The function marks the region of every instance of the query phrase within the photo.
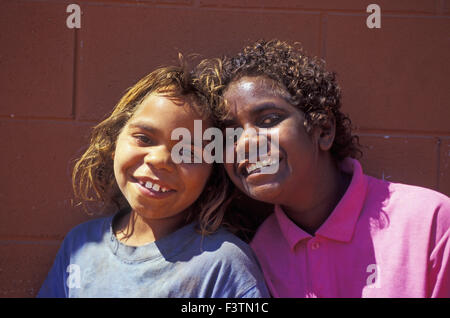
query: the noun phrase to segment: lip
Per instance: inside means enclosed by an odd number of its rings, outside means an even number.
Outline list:
[[[158,180],[155,180],[148,177],[132,177],[134,182],[138,189],[141,194],[148,197],[156,199],[163,199],[175,193],[177,191],[163,183]],[[148,182],[147,181],[158,184],[159,185],[168,189],[170,190],[166,192],[164,192],[157,191],[150,189],[146,188],[142,183]]]
[[[155,179],[145,176],[139,177],[141,176],[134,176],[131,178],[133,178],[135,182],[142,183],[150,182],[153,184],[157,184],[161,187],[163,187],[168,189],[171,191],[176,191],[173,186],[170,185],[160,180]]]
[[[249,178],[253,176],[264,175],[268,175],[266,174],[261,174],[261,169],[259,168],[256,169],[249,174],[247,172],[246,167],[250,164],[248,159],[246,159],[235,166],[236,172],[236,173],[239,177],[243,177],[245,179]],[[279,166],[283,159],[282,157],[279,157],[278,162],[278,164]],[[260,159],[260,161],[261,161],[265,159]]]

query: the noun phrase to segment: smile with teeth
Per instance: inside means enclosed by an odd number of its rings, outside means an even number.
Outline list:
[[[256,170],[262,168],[262,167],[271,166],[273,163],[274,165],[274,160],[271,159],[273,158],[269,158],[262,161],[259,161],[255,163],[252,163],[247,166],[246,165],[246,170],[247,174],[250,174]]]
[[[164,193],[170,191],[172,191],[171,190],[161,186],[159,184],[150,182],[150,181],[145,182],[141,181],[140,184],[148,189],[158,192]]]

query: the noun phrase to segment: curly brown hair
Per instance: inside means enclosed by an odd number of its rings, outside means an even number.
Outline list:
[[[358,137],[352,134],[351,119],[341,112],[341,90],[336,80],[336,73],[325,70],[325,62],[316,57],[309,57],[299,43],[291,44],[275,39],[270,41],[260,40],[245,48],[235,56],[215,59],[203,60],[194,72],[197,89],[202,90],[209,98],[209,103],[218,124],[226,115],[226,103],[223,99],[223,95],[230,84],[245,76],[253,77],[262,76],[274,81],[274,93],[285,99],[305,114],[305,127],[308,134],[314,126],[320,126],[325,124],[330,120],[334,120],[336,129],[334,142],[329,152],[337,163],[346,157],[359,158],[362,154]]]
[[[88,148],[80,158],[75,160],[72,176],[72,183],[77,205],[81,205],[88,214],[102,214],[113,208],[121,211],[131,209],[116,183],[113,166],[113,156],[116,146],[116,141],[121,131],[138,107],[150,94],[157,93],[172,98],[180,98],[184,100],[204,118],[209,117],[209,109],[206,105],[208,99],[193,87],[191,77],[180,57],[181,66],[172,66],[157,69],[146,76],[139,81],[125,93],[113,110],[111,114],[92,129],[90,141]],[[234,187],[228,179],[222,166],[215,163],[210,177],[203,192],[192,206],[187,216],[186,223],[197,219],[202,234],[208,234],[214,232],[223,222],[226,204]],[[93,205],[95,209],[99,209],[99,213],[93,213],[89,206],[93,203],[101,203]]]

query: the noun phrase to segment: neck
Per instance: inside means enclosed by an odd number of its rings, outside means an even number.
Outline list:
[[[154,219],[146,218],[137,212],[133,210],[125,215],[124,215],[116,221],[113,227],[114,228],[114,232],[118,240],[127,245],[134,246],[141,246],[158,240],[165,236],[166,236],[180,228],[184,223],[184,213],[180,213],[180,214],[170,218],[160,219]]]
[[[293,196],[293,202],[289,202],[287,205],[282,204],[282,208],[291,220],[308,233],[313,235],[327,219],[330,215],[345,193],[351,181],[351,176],[339,170],[333,160],[330,158],[322,165],[318,166],[316,181],[310,192],[310,199],[307,201],[297,196]]]

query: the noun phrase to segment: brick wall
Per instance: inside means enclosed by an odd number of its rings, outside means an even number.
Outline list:
[[[428,187],[450,195],[450,92],[448,86],[450,47],[450,0],[344,0],[340,1],[296,0],[162,0],[158,1],[132,0],[65,1],[47,0],[0,0],[0,126],[1,172],[0,201],[1,205],[0,242],[0,297],[34,297],[51,265],[60,243],[67,231],[75,225],[88,219],[79,209],[71,207],[70,161],[80,154],[88,139],[89,129],[109,111],[128,87],[155,67],[175,62],[179,51],[185,54],[198,53],[210,57],[234,53],[245,44],[260,38],[270,39],[276,37],[285,40],[302,42],[309,53],[325,58],[330,69],[337,71],[343,91],[344,111],[350,114],[365,147],[362,163],[368,174],[389,180]],[[66,7],[72,3],[80,4],[82,12],[80,29],[68,29]],[[368,29],[366,8],[371,2],[381,6],[381,29]]]

